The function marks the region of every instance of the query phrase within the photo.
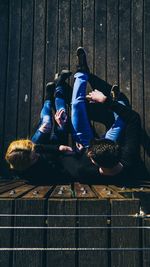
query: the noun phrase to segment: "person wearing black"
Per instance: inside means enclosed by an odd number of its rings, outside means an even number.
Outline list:
[[[42,183],[46,182],[50,183],[54,181],[57,182],[57,179],[63,179],[63,172],[62,168],[58,159],[60,154],[67,153],[71,153],[73,149],[66,144],[67,130],[67,126],[68,122],[65,99],[64,97],[66,88],[65,87],[65,80],[71,76],[71,72],[67,70],[63,70],[57,79],[55,87],[55,82],[51,82],[46,85],[46,95],[43,107],[40,116],[40,121],[37,129],[31,139],[24,139],[13,141],[9,146],[7,150],[5,158],[9,165],[12,171],[12,174],[27,179],[31,182],[36,183]],[[56,111],[54,118],[56,122],[53,126],[52,113],[52,107],[54,103]]]
[[[93,103],[99,103],[99,105],[105,105],[105,108],[110,110],[116,114],[119,119],[119,125],[116,119],[112,127],[101,137],[97,144],[89,144],[93,141],[92,128],[91,130],[87,114],[84,116],[84,120],[82,124],[80,123],[73,125],[74,130],[79,133],[76,145],[82,151],[81,155],[76,156],[64,156],[62,159],[62,164],[68,172],[73,178],[84,182],[97,180],[98,181],[115,178],[120,180],[127,179],[132,179],[136,172],[135,171],[140,164],[140,145],[141,125],[140,116],[129,107],[124,105],[123,103],[119,103],[118,99],[107,96],[103,93],[97,90],[94,90],[85,97],[85,82],[87,82],[89,75],[89,70],[86,59],[85,49],[81,47],[77,49],[78,65],[76,76],[79,80],[80,76],[84,82],[84,94],[81,87],[76,93],[75,91],[75,96],[72,102],[72,108],[74,113],[78,105],[74,105],[76,99],[80,97],[83,106],[84,104],[84,112],[86,107],[86,100],[93,102],[88,105],[96,105]],[[123,135],[120,139],[120,134]]]

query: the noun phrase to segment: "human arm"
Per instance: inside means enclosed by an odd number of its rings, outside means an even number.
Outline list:
[[[91,101],[93,101],[107,105],[107,108],[111,109],[114,112],[118,114],[121,119],[125,122],[125,132],[124,137],[123,144],[121,144],[122,151],[121,162],[122,163],[124,167],[129,167],[133,166],[139,157],[140,153],[140,146],[141,128],[141,124],[139,115],[134,111],[130,108],[124,105],[119,103],[116,101],[112,101],[110,97],[106,97],[103,93],[96,90],[89,94],[87,99]]]
[[[73,151],[71,147],[63,145],[59,145],[45,144],[47,145],[43,144],[38,144],[36,145],[35,146],[35,151],[38,153],[47,153],[60,154],[61,152],[68,153],[72,153],[72,151]]]
[[[124,137],[123,144],[121,148],[122,149],[121,162],[122,163],[124,167],[129,168],[135,167],[140,157],[140,151],[141,133],[141,122],[139,114],[134,111],[131,110],[130,117],[130,119],[128,116],[128,122],[126,125]]]

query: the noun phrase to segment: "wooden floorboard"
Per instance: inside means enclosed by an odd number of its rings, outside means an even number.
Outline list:
[[[149,51],[149,17],[150,9],[149,2],[140,0],[125,1],[121,0],[99,1],[80,0],[70,1],[59,0],[55,1],[45,0],[31,1],[28,3],[22,0],[0,3],[1,25],[0,29],[1,35],[1,43],[0,62],[2,71],[0,77],[1,90],[0,91],[0,106],[1,116],[0,123],[1,133],[0,137],[1,157],[3,152],[3,143],[5,150],[11,141],[17,138],[26,138],[33,134],[36,129],[45,93],[45,86],[48,81],[52,81],[56,72],[60,71],[65,68],[70,68],[74,73],[76,69],[76,50],[78,46],[83,45],[87,52],[87,59],[91,71],[110,84],[118,84],[123,92],[127,96],[133,107],[140,114],[144,133],[142,155],[149,170],[150,168],[150,140],[149,91],[149,62],[150,58]],[[96,129],[101,133],[104,131],[104,126],[95,122]],[[73,76],[71,79],[71,86],[73,83]],[[88,84],[88,90],[92,89]]]

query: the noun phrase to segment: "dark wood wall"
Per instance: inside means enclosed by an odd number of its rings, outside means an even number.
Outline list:
[[[0,0],[0,117],[0,143],[1,151],[14,139],[30,136],[37,124],[41,107],[43,102],[46,82],[53,79],[55,72],[59,71],[63,68],[69,68],[75,72],[75,52],[77,47],[82,45],[86,48],[88,56],[88,62],[91,70],[103,79],[112,84],[117,83],[130,100],[134,109],[141,115],[142,125],[150,137],[150,95],[149,91],[150,81],[150,34],[149,30],[150,22],[150,0],[29,0]],[[150,150],[145,134],[146,146],[142,151],[142,155],[145,160],[146,165],[150,167],[150,160],[145,150]]]

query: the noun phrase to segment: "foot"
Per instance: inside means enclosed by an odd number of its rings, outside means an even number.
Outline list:
[[[78,47],[77,50],[77,61],[78,59],[77,69],[78,73],[79,71],[88,73],[90,72],[89,68],[87,64],[86,55],[86,53],[83,47]]]
[[[54,98],[55,84],[54,82],[48,82],[46,85],[46,95],[45,100],[52,100]]]
[[[118,99],[120,94],[120,90],[118,86],[119,85],[114,84],[111,89],[110,95],[111,95],[113,101],[119,100]]]
[[[55,75],[55,79],[54,80],[56,84],[56,86],[63,85],[65,83],[66,79],[68,79],[72,74],[72,72],[68,70],[62,70],[60,74],[56,73]]]

